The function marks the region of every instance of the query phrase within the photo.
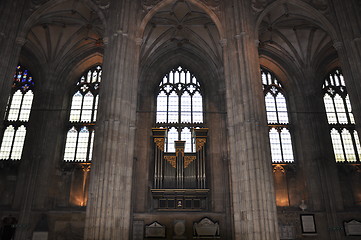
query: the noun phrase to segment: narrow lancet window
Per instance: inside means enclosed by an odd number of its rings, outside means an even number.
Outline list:
[[[64,161],[73,162],[90,162],[92,158],[92,154],[94,134],[94,128],[96,121],[99,88],[101,80],[102,69],[101,66],[97,66],[85,72],[76,84],[76,88],[72,97],[69,121],[69,128],[66,139],[64,157]]]
[[[0,151],[0,160],[20,160],[22,156],[22,153],[25,140],[27,123],[29,119],[34,95],[33,93],[34,89],[34,82],[30,73],[28,70],[19,65],[16,70],[14,77],[11,93],[9,98],[4,122],[5,124],[1,146]]]
[[[329,73],[324,82],[323,86],[324,98],[323,96],[327,118],[330,128],[330,133],[336,162],[360,162],[361,152],[359,139],[355,127],[355,123],[350,102],[345,83],[341,70],[337,69],[330,73]]]
[[[262,68],[261,71],[261,75],[263,86],[264,91],[268,125],[272,160],[273,163],[288,163],[294,161],[292,145],[291,134],[289,130],[289,120],[288,116],[287,105],[285,95],[283,88],[281,84],[274,74],[267,70]]]

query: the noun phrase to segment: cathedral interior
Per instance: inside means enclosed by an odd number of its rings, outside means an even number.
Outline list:
[[[341,240],[361,238],[361,149],[359,136],[361,129],[361,0],[0,0],[0,116],[4,116],[0,129],[0,240],[50,239],[61,240],[183,239],[268,240],[291,239]]]

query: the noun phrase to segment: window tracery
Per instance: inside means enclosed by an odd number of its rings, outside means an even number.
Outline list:
[[[27,123],[29,119],[34,95],[33,93],[34,89],[34,82],[32,77],[29,71],[20,65],[18,65],[15,72],[10,97],[9,97],[4,121],[5,129],[0,150],[0,159],[5,160],[19,160],[21,159],[26,133]]]
[[[101,66],[97,66],[85,72],[76,84],[76,88],[72,98],[69,120],[69,129],[67,135],[64,156],[64,161],[89,162],[92,160],[92,153],[94,137],[94,127],[95,127],[97,111],[99,95],[99,88],[101,81],[102,70]]]
[[[195,152],[195,147],[191,132],[193,128],[198,127],[203,124],[203,109],[202,96],[199,82],[197,81],[196,77],[187,70],[179,66],[180,67],[174,69],[164,76],[163,80],[159,84],[157,99],[157,103],[156,122],[158,127],[163,127],[168,128],[165,150],[167,152],[175,152],[174,141],[178,140],[182,140],[186,141],[185,146],[185,152]]]
[[[330,131],[335,158],[336,162],[360,162],[361,150],[358,135],[355,129],[355,123],[349,98],[346,87],[344,78],[340,69],[337,69],[330,73],[329,73],[324,82],[323,87],[324,96],[323,98],[327,117],[330,127]]]
[[[261,67],[261,75],[265,99],[266,110],[269,129],[269,134],[271,150],[272,160],[273,163],[286,163],[293,162],[294,160],[291,136],[289,129],[289,120],[288,116],[287,105],[285,95],[283,88],[281,84],[274,74],[267,70]]]

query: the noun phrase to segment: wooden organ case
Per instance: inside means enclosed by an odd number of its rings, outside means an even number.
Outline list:
[[[165,152],[165,143],[167,132],[167,128],[153,128],[153,136],[155,153],[154,160],[154,184],[151,190],[154,201],[153,207],[158,210],[175,210],[198,211],[207,210],[208,206],[207,202],[209,189],[206,186],[206,147],[208,128],[193,128],[193,137],[195,141],[195,152],[185,153],[185,141],[175,141],[175,152]]]

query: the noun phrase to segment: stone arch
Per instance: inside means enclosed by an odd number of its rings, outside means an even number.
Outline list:
[[[141,39],[143,36],[146,27],[148,23],[157,12],[164,7],[165,7],[177,1],[175,0],[164,0],[159,3],[150,10],[149,11],[143,19],[140,24],[139,29],[138,27],[137,37]],[[221,40],[225,39],[225,32],[220,20],[219,19],[212,9],[211,9],[205,4],[200,1],[196,0],[185,0],[196,6],[202,9],[210,17],[217,27],[220,37]]]
[[[39,22],[46,12],[50,10],[53,7],[69,0],[55,0],[53,1],[48,1],[42,5],[31,14],[22,26],[21,30],[20,28],[18,39],[26,39],[28,33],[33,26]],[[89,0],[80,0],[82,4],[96,13],[99,18],[100,19],[101,19],[103,29],[105,29],[107,25],[106,18],[104,14],[96,5],[93,1]]]
[[[258,17],[256,21],[256,27],[257,31],[255,32],[257,35],[262,21],[271,11],[277,8],[286,3],[294,6],[302,10],[308,14],[311,19],[315,20],[315,22],[318,22],[318,26],[322,28],[326,31],[327,31],[334,43],[336,43],[339,41],[338,38],[337,33],[335,29],[328,19],[325,17],[318,11],[310,5],[304,2],[305,1],[295,0],[276,0],[276,1],[267,6],[263,11]],[[258,40],[258,36],[254,36],[257,38]],[[306,13],[304,16],[306,17]]]

